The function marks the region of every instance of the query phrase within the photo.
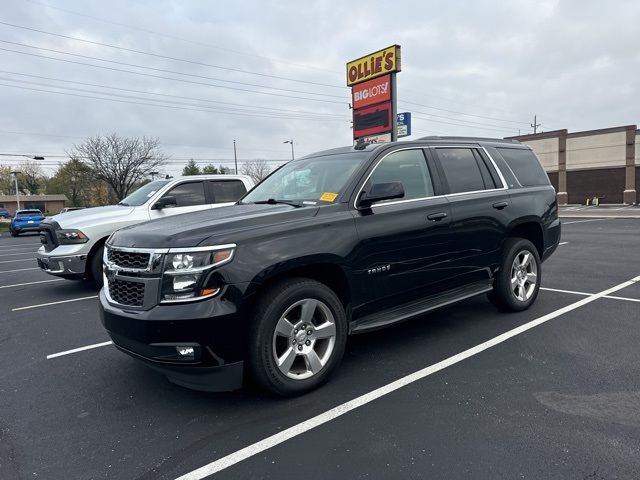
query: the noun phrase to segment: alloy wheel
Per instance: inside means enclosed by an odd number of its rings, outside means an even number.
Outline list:
[[[527,250],[522,250],[515,256],[511,270],[511,289],[516,299],[525,303],[532,296],[535,291],[537,280],[537,264],[532,253]]]
[[[273,356],[280,371],[289,378],[300,380],[309,378],[316,374],[327,364],[333,352],[336,338],[336,328],[335,319],[329,307],[320,300],[308,298],[296,302],[287,308],[276,324],[273,336],[272,345]]]

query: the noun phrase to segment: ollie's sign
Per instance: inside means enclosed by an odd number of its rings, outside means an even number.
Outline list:
[[[351,86],[358,83],[387,74],[401,71],[400,56],[400,45],[394,45],[385,49],[373,53],[347,63],[347,85]]]
[[[356,109],[390,100],[391,96],[391,75],[385,75],[385,76],[373,79],[356,85],[352,87],[352,107]]]

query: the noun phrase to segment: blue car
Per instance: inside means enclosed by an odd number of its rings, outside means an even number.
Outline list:
[[[13,218],[12,218],[9,229],[11,235],[15,237],[24,232],[33,231],[39,231],[41,221],[45,218],[41,211],[36,209],[17,210]]]

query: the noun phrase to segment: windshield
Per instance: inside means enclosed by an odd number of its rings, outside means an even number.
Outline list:
[[[263,202],[270,199],[294,201],[312,205],[321,202],[332,203],[343,191],[349,179],[360,166],[370,157],[367,153],[355,153],[317,157],[292,161],[282,167],[260,183],[254,189],[241,199],[241,203]]]
[[[131,206],[139,206],[144,204],[161,188],[169,182],[169,180],[155,180],[141,187],[118,203],[118,205]]]
[[[42,215],[41,211],[37,210],[21,210],[23,211],[18,211],[16,214],[17,217],[26,216],[42,216]]]

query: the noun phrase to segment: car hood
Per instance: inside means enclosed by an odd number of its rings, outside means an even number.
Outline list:
[[[143,224],[123,228],[114,233],[110,241],[111,245],[126,247],[153,248],[191,247],[201,245],[210,245],[228,243],[236,243],[257,230],[276,225],[282,230],[282,224],[291,223],[292,228],[298,222],[316,216],[319,207],[305,207],[297,208],[282,204],[274,205],[248,204],[246,205],[235,205],[179,215],[151,221]]]
[[[64,229],[69,229],[73,228],[80,229],[87,226],[93,226],[105,223],[111,223],[114,219],[126,216],[133,212],[133,207],[113,205],[107,206],[90,208],[79,210],[71,211],[51,217],[50,221],[55,221]]]

